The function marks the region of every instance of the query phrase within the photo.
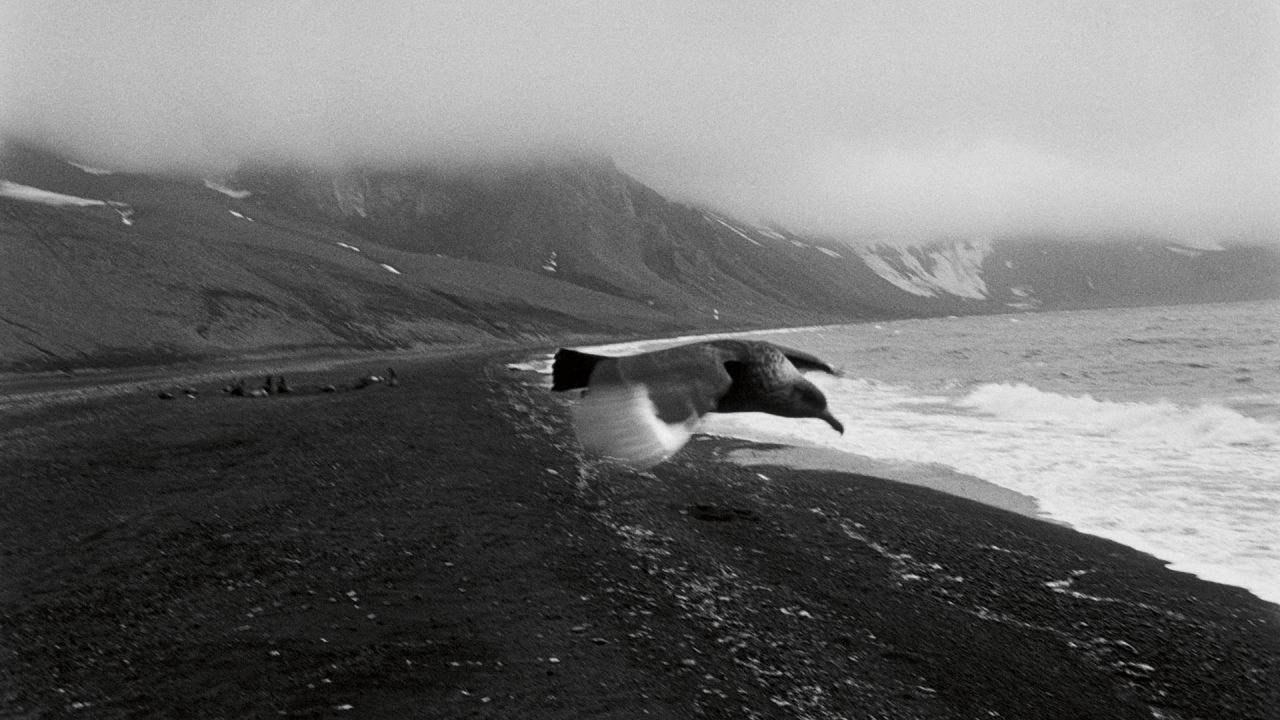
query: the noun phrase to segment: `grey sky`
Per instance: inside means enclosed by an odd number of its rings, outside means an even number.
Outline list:
[[[793,227],[868,237],[1008,232],[1107,233],[1155,232],[1203,244],[1230,237],[1280,237],[1280,3],[1269,2],[967,0],[926,2],[501,2],[46,2],[0,1],[0,130],[50,140],[85,162],[119,168],[183,167],[215,172],[264,154],[314,161],[499,158],[566,149],[611,154],[623,169],[674,197],[713,204],[749,219],[773,219]]]

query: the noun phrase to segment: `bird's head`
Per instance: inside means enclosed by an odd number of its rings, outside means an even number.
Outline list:
[[[793,384],[789,394],[787,411],[781,414],[791,417],[804,418],[817,418],[826,422],[840,434],[844,434],[844,427],[829,410],[827,400],[823,392],[807,379],[800,377]]]

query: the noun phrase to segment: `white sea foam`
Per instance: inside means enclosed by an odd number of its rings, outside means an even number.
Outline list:
[[[1047,393],[1031,388],[984,388],[959,398],[913,393],[909,388],[866,380],[833,379],[811,374],[848,428],[844,437],[824,432],[820,424],[756,414],[711,415],[704,431],[756,440],[838,449],[909,469],[911,463],[932,463],[987,480],[1037,499],[1045,514],[1081,529],[1150,552],[1206,579],[1245,586],[1266,599],[1280,601],[1280,484],[1276,446],[1255,444],[1275,436],[1276,428],[1222,408],[1179,408],[1170,404],[1112,403]]]
[[[843,326],[806,326],[793,328],[746,331],[736,331],[640,340],[591,346],[582,346],[578,348],[584,351],[609,356],[622,356],[670,347],[688,343],[727,338],[771,336],[782,337],[791,334],[821,334],[826,330]],[[780,341],[783,345],[786,341]]]
[[[1198,447],[1220,445],[1254,445],[1271,446],[1280,444],[1280,425],[1251,418],[1224,407],[1213,405],[1184,406],[1165,401],[1150,403],[1097,400],[1088,395],[1077,397],[1042,391],[1027,384],[984,384],[956,402],[957,406],[976,410],[1000,418],[1038,424],[1060,424],[1077,432],[1107,436],[1140,438],[1165,443]]]

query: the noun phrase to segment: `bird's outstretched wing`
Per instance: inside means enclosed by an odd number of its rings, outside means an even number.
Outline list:
[[[651,467],[671,456],[687,442],[700,418],[713,409],[732,381],[724,366],[721,353],[707,345],[693,345],[601,361],[593,368],[589,388],[573,412],[575,430],[584,449],[637,468]]]
[[[688,440],[700,416],[692,415],[683,422],[667,423],[659,417],[657,408],[644,385],[635,382],[597,387],[593,386],[573,409],[573,421],[577,436],[584,449],[590,453],[610,458],[637,469],[645,469],[661,462],[677,452]]]
[[[841,374],[829,364],[813,355],[806,352],[782,346],[775,346],[799,371],[808,371],[815,370],[824,372],[833,375]]]
[[[797,370],[819,370],[835,374],[830,365],[812,355],[763,342],[725,339],[694,343],[626,357],[607,357],[563,350],[555,356],[554,389],[575,389],[586,385],[585,393],[573,410],[574,428],[584,450],[638,468],[649,468],[674,454],[686,443],[702,417],[709,412],[762,412],[785,417],[822,419],[841,433],[844,427],[828,410],[825,396]]]

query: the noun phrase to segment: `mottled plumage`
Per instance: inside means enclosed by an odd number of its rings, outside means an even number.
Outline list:
[[[640,468],[652,466],[671,456],[685,444],[701,417],[710,412],[763,412],[785,417],[822,419],[842,434],[843,426],[831,415],[823,393],[800,374],[799,370],[818,370],[834,374],[834,370],[825,362],[809,354],[760,341],[738,340],[714,340],[622,357],[607,357],[561,348],[553,365],[553,390],[586,389],[581,401],[574,406],[574,428],[585,450]]]

